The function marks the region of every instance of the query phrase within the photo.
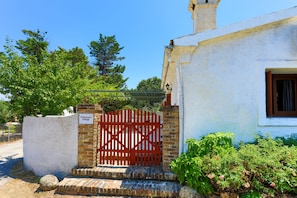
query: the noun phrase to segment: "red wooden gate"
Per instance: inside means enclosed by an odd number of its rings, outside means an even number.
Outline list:
[[[99,123],[100,130],[99,139],[99,147],[98,151],[99,161],[100,164],[118,165],[132,165],[153,166],[157,166],[161,165],[162,156],[161,139],[161,120],[159,115],[152,113],[139,110],[121,110],[101,115]]]

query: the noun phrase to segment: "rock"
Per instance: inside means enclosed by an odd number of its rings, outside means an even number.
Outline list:
[[[204,196],[198,193],[198,192],[191,188],[187,186],[183,186],[185,187],[182,187],[179,193],[179,198],[205,198]]]
[[[43,191],[48,191],[56,189],[59,182],[58,178],[56,176],[52,175],[47,175],[43,176],[40,180],[40,189]]]
[[[222,193],[220,194],[221,198],[239,198],[239,195],[235,193]]]

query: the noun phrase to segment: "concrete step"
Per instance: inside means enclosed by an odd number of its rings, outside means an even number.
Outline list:
[[[152,167],[130,166],[98,166],[99,167],[89,168],[78,168],[72,169],[72,175],[76,176],[77,177],[90,177],[94,178],[115,179],[127,179],[148,180],[172,181],[177,181],[177,177],[171,172],[169,172],[163,171],[161,167]]]
[[[177,182],[169,181],[143,180],[139,180],[125,179],[121,180],[113,179],[84,178],[72,178],[68,177],[70,178],[66,178],[59,183],[56,193],[62,194],[73,195],[79,195],[94,196],[98,195],[124,197],[166,197],[170,198],[177,197],[181,187]]]

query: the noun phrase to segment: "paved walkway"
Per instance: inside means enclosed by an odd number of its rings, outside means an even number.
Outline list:
[[[5,184],[10,180],[12,179],[10,176],[10,171],[14,164],[23,158],[23,140],[17,140],[17,141],[9,143],[0,144],[0,186],[4,185]]]

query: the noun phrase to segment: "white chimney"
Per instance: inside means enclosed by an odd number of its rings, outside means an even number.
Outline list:
[[[197,33],[202,32],[207,30],[216,29],[216,11],[220,0],[190,0],[189,6],[188,8],[189,10],[192,14],[192,18],[194,22],[194,33]]]

